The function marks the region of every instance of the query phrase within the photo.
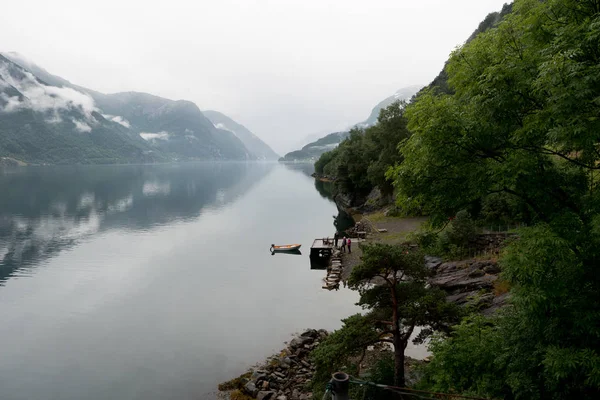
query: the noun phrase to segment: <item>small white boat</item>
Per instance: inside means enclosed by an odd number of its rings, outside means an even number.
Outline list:
[[[301,244],[299,244],[277,245],[272,244],[270,248],[271,252],[282,252],[297,251],[301,248]]]

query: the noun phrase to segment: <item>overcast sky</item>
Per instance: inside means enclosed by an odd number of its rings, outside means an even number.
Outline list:
[[[142,91],[169,98],[192,100],[202,109],[213,109],[223,112],[249,128],[281,154],[291,150],[308,135],[336,131],[366,119],[374,105],[403,86],[429,83],[439,72],[452,49],[463,43],[488,13],[500,10],[505,0],[196,0],[141,1],[115,0],[90,1],[79,0],[4,1],[0,15],[0,51],[17,51],[53,73],[80,85],[103,92]]]

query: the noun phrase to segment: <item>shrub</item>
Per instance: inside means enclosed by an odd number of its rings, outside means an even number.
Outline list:
[[[477,234],[477,228],[469,212],[465,210],[461,210],[456,215],[455,219],[453,219],[451,229],[447,232],[449,242],[459,247],[467,247],[471,241],[474,240]]]

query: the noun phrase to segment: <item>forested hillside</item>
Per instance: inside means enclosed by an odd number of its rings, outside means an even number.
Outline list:
[[[345,131],[343,132],[334,132],[323,137],[304,146],[302,149],[290,152],[280,159],[280,161],[297,161],[316,160],[324,153],[333,150],[340,143],[351,135],[351,131]],[[393,95],[386,98],[377,104],[371,111],[370,115],[366,120],[354,125],[355,129],[363,129],[376,125],[378,116],[383,109],[398,101],[403,102],[409,101],[423,86],[421,85],[411,85],[413,86],[404,87],[396,91]]]
[[[175,101],[145,93],[132,92],[111,94],[105,94],[76,85],[63,78],[51,74],[46,70],[16,53],[8,53],[0,56],[0,156],[29,163],[69,164],[78,163],[119,163],[191,160],[253,160],[260,157],[249,150],[236,134],[230,130],[217,128],[200,110],[194,103],[182,100]]]
[[[455,219],[477,223],[491,218],[528,226],[517,230],[515,239],[503,250],[499,261],[506,290],[510,291],[510,304],[493,316],[468,315],[448,334],[439,334],[432,343],[433,359],[426,367],[422,387],[427,390],[501,399],[600,399],[600,278],[600,193],[598,172],[600,160],[600,2],[596,0],[515,0],[513,7],[505,7],[502,13],[489,16],[470,41],[453,52],[442,74],[409,105],[394,104],[380,114],[378,126],[356,131],[333,152],[324,154],[316,164],[317,170],[337,176],[336,190],[366,192],[376,185],[395,190],[397,205],[404,213],[429,215],[432,229],[416,239],[427,252],[444,238],[444,228]]]
[[[94,107],[92,99],[82,93],[70,88],[50,86],[4,56],[0,55],[0,157],[6,157],[30,163],[110,163],[163,161],[165,156],[155,153],[149,144],[120,124],[106,118]]]

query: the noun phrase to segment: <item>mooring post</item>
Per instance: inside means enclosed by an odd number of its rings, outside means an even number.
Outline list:
[[[349,382],[349,375],[343,372],[337,372],[332,375],[331,385],[332,384],[333,399],[338,400],[349,400],[348,394]]]

